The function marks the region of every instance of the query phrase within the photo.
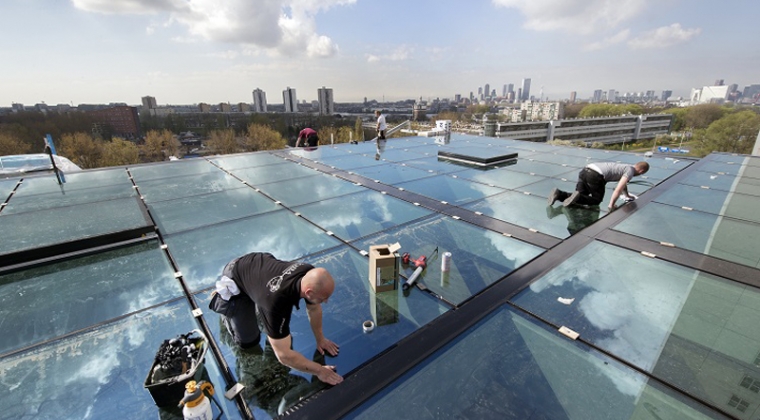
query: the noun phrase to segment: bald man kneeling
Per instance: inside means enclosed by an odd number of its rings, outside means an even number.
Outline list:
[[[260,332],[256,320],[257,315],[263,325],[269,341],[280,363],[297,370],[315,375],[323,382],[332,385],[342,382],[343,378],[335,372],[335,366],[323,365],[308,359],[293,349],[289,326],[293,308],[299,309],[299,302],[302,297],[306,304],[307,313],[318,351],[322,354],[326,352],[335,357],[339,351],[339,346],[324,336],[322,330],[322,303],[327,303],[335,288],[334,280],[328,271],[305,263],[281,261],[269,253],[250,253],[234,260],[226,265],[209,305],[210,309],[221,314],[224,323],[237,345],[244,348],[257,345],[260,339]]]

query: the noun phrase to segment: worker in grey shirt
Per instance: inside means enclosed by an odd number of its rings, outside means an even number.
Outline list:
[[[548,198],[549,205],[553,205],[556,201],[562,201],[564,206],[578,205],[597,206],[604,200],[605,187],[608,182],[618,182],[610,200],[608,207],[612,211],[616,206],[616,202],[619,197],[630,198],[627,186],[634,176],[642,175],[650,169],[647,162],[641,161],[634,165],[608,162],[592,163],[583,168],[579,173],[575,191],[570,193],[554,188]]]

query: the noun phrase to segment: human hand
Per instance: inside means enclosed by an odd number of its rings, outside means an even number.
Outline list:
[[[337,356],[339,351],[339,347],[337,344],[326,338],[321,338],[323,339],[317,341],[317,349],[320,353],[320,354],[324,355],[325,351],[331,356]]]
[[[343,381],[343,377],[336,373],[336,366],[325,365],[320,367],[321,368],[317,376],[319,380],[330,385],[337,385]]]

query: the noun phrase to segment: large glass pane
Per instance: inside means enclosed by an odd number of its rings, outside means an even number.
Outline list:
[[[734,187],[735,192],[749,195],[760,196],[760,177],[756,178],[740,178],[738,182]]]
[[[567,326],[585,339],[621,358],[672,383],[696,397],[707,399],[730,412],[735,412],[726,405],[733,393],[749,400],[754,409],[760,401],[759,395],[745,392],[741,383],[743,376],[760,377],[756,359],[760,341],[760,330],[753,327],[760,319],[760,290],[660,260],[647,258],[638,253],[594,241],[512,299],[513,303],[556,325]]]
[[[680,208],[656,203],[650,203],[615,227],[616,230],[650,239],[659,242],[667,242],[679,247],[753,267],[760,267],[760,248],[756,247],[757,239],[760,234],[760,225],[743,221],[696,211],[687,211]]]
[[[387,164],[354,169],[353,172],[373,180],[377,180],[385,184],[392,185],[403,182],[434,176],[436,174],[425,170],[396,164]]]
[[[181,295],[182,291],[170,265],[155,240],[140,244],[0,276],[0,334],[4,338],[0,344],[0,354],[54,338],[155,304]]]
[[[227,170],[229,170],[268,165],[281,163],[285,162],[283,158],[267,153],[251,153],[249,154],[219,157],[210,159],[211,162]]]
[[[383,161],[374,159],[374,155],[370,156],[356,153],[353,154],[334,157],[328,157],[320,159],[319,162],[327,165],[346,170],[357,168],[380,165],[386,164]]]
[[[281,202],[286,206],[291,207],[299,205],[328,199],[365,190],[365,188],[348,181],[330,175],[314,172],[319,175],[311,177],[306,180],[298,179],[268,184],[260,186],[261,190],[268,195]]]
[[[130,167],[129,170],[135,180],[138,184],[147,181],[172,177],[184,177],[221,172],[219,168],[216,167],[203,158],[192,159],[164,162],[160,164],[152,164]]]
[[[240,169],[232,171],[236,176],[252,185],[258,186],[262,184],[306,177],[312,177],[320,173],[308,167],[291,162],[252,168]],[[308,183],[312,181],[303,181]]]
[[[513,310],[505,308],[496,312],[419,365],[346,417],[350,419],[390,419],[403,418],[426,419],[578,419],[706,419],[723,417],[696,404],[657,383],[650,384],[645,376],[578,342],[570,341],[535,321],[524,317]]]
[[[163,234],[174,233],[185,230],[249,216],[276,210],[281,208],[268,198],[248,187],[244,187],[220,192],[153,203],[148,206]]]
[[[577,169],[585,167],[586,165],[595,161],[588,157],[584,156],[569,156],[565,154],[555,153],[542,153],[531,156],[534,160],[538,161],[569,166]]]
[[[545,178],[540,176],[527,174],[522,172],[511,171],[503,167],[496,169],[490,170],[474,169],[470,169],[456,173],[453,177],[467,179],[494,186],[507,189],[513,189],[540,181]]]
[[[453,205],[458,205],[503,192],[503,189],[472,182],[463,179],[459,179],[444,175],[438,176],[407,182],[397,184],[398,187],[441,201],[445,201]]]
[[[10,180],[0,181],[0,203],[4,203],[10,193],[18,185],[18,180]]]
[[[349,150],[345,148],[325,145],[314,148],[292,148],[288,149],[288,152],[293,155],[315,160],[330,156],[341,156],[349,153]]]
[[[143,212],[136,197],[101,202],[96,206],[86,204],[18,214],[8,214],[0,213],[0,254],[24,250],[103,235],[132,229],[136,229],[150,225]]]
[[[186,197],[205,194],[239,188],[244,185],[241,181],[223,172],[217,168],[215,172],[211,172],[198,175],[189,175],[177,177],[158,179],[151,181],[139,182],[137,185],[141,194],[146,202],[151,203],[164,200],[170,200],[182,197]]]
[[[182,300],[131,316],[55,342],[1,359],[0,370],[3,379],[0,396],[0,405],[3,409],[2,418],[13,419],[37,418],[42,419],[128,419],[141,420],[155,418],[182,418],[180,410],[175,408],[157,408],[148,390],[143,387],[161,343],[196,328],[187,303]],[[223,407],[228,419],[241,418],[234,404],[221,396],[224,392],[224,384],[212,355],[209,351],[205,358],[205,374],[198,375],[215,386],[217,400]],[[219,410],[214,406],[215,416]]]
[[[213,286],[223,268],[230,260],[250,252],[269,252],[281,260],[292,260],[336,246],[341,244],[338,240],[330,236],[310,223],[286,210],[274,212],[167,236],[166,241],[172,254],[180,268],[186,282],[193,291]]]
[[[25,177],[17,192],[19,194],[36,194],[52,192],[68,192],[77,189],[99,187],[109,185],[126,185],[131,186],[131,182],[125,169],[121,168],[117,169],[91,170],[79,172],[66,173],[65,178],[66,182],[60,186],[54,174],[42,176]]]
[[[578,169],[565,165],[540,162],[531,158],[518,158],[516,163],[512,165],[509,165],[508,170],[551,177],[566,173],[573,170],[577,173]]]
[[[714,189],[731,190],[733,185],[737,178],[736,175],[732,175],[706,172],[702,171],[691,171],[687,177],[680,181],[680,183],[699,187],[708,187]]]
[[[347,374],[450,308],[428,294],[418,293],[403,296],[401,290],[378,293],[371,292],[368,280],[368,259],[347,246],[330,253],[312,256],[306,262],[327,269],[336,281],[336,288],[328,303],[323,306],[323,329],[325,336],[337,343],[341,347],[338,357],[322,356],[317,352],[303,300],[298,311],[294,309],[290,326],[293,338],[293,349],[311,359],[323,364],[336,365],[340,375]],[[270,419],[304,398],[324,387],[315,377],[282,366],[277,360],[263,333],[259,346],[244,350],[237,348],[217,315],[211,311],[207,316],[214,336],[218,338],[224,355],[240,382],[246,386],[243,395],[248,402],[256,419]],[[362,327],[364,320],[373,320],[377,326],[371,333],[364,333]],[[208,307],[209,294],[205,293],[198,297],[202,308]]]
[[[332,232],[339,238],[348,241],[386,229],[432,214],[432,212],[418,206],[388,196],[375,191],[366,191],[323,201],[307,205],[296,207],[294,211],[300,212],[303,217]]]
[[[470,166],[460,165],[444,159],[439,159],[436,154],[429,156],[423,156],[408,160],[403,161],[402,165],[409,166],[426,170],[432,170],[438,173],[452,173],[471,168]]]
[[[438,216],[398,228],[387,230],[380,234],[355,242],[356,247],[368,251],[371,245],[399,243],[401,247],[400,254],[408,251],[414,260],[423,254],[427,257],[427,266],[417,281],[436,294],[455,304],[462,302],[543,252],[543,249],[525,243],[492,231],[485,230],[449,217]],[[441,255],[445,252],[452,252],[450,271],[441,272]],[[402,264],[401,268],[407,278],[414,272],[416,266]],[[422,293],[412,289],[411,293]]]
[[[136,196],[138,194],[131,184],[124,183],[120,185],[114,185],[91,188],[84,188],[69,190],[65,191],[61,190],[38,194],[31,194],[15,193],[4,209],[3,214],[19,213],[68,206],[105,201]]]
[[[593,223],[606,213],[601,211],[599,206],[592,208],[581,207],[577,206],[565,207],[559,203],[554,206],[547,205],[547,198],[509,191],[465,206],[464,207],[473,211],[478,211],[484,214],[500,220],[560,238],[565,238],[585,228]]]

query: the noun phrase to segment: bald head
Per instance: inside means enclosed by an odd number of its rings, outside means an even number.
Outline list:
[[[319,267],[315,267],[307,272],[301,280],[301,296],[305,298],[310,302],[315,304],[327,302],[327,301],[334,291],[335,285],[334,279],[326,269]]]

